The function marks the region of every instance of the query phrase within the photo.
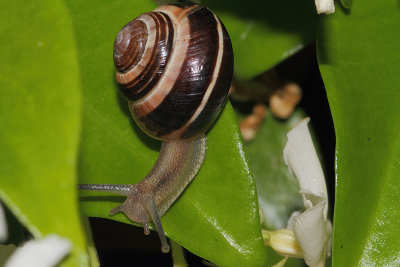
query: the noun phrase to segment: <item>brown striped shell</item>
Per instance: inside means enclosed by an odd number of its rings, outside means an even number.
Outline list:
[[[185,140],[193,138],[204,133],[214,121],[224,105],[231,81],[233,72],[233,55],[231,43],[225,27],[215,14],[206,8],[192,4],[177,4],[159,7],[151,12],[142,14],[122,28],[115,39],[114,48],[114,62],[117,70],[116,79],[120,85],[120,89],[129,102],[131,113],[137,123],[146,133],[154,138],[165,141]]]

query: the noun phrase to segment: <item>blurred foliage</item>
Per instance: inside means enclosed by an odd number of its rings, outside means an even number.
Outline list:
[[[248,0],[244,2],[240,0],[235,0],[231,1],[225,0],[218,1],[202,0],[202,5],[207,6],[217,14],[224,23],[230,35],[235,55],[235,74],[237,78],[245,80],[252,78],[260,74],[273,67],[283,60],[291,56],[309,44],[315,41],[315,37],[318,19],[315,9],[313,1],[281,0],[282,1],[266,0],[262,1],[256,0]]]
[[[81,225],[81,220],[77,204],[76,173],[81,111],[81,98],[79,68],[71,19],[63,2],[42,0],[33,2],[20,1],[0,2],[0,15],[7,23],[0,23],[1,40],[0,45],[0,69],[0,124],[2,128],[0,135],[0,197],[17,218],[24,224],[34,237],[39,238],[47,234],[56,233],[63,237],[69,238],[73,244],[72,252],[65,262],[65,266],[77,266],[81,264],[87,264],[89,260],[86,251],[87,243]]]

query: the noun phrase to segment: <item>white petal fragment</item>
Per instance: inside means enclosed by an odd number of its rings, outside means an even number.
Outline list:
[[[284,161],[288,166],[291,173],[298,179],[300,186],[300,192],[303,197],[303,202],[306,209],[311,208],[322,201],[327,201],[327,190],[324,175],[309,132],[307,125],[310,120],[309,118],[305,118],[296,125],[292,130],[287,133],[288,141],[283,152]],[[324,216],[326,219],[327,213],[327,204],[324,209]]]
[[[295,217],[293,221],[293,230],[295,237],[303,251],[304,258],[307,265],[312,266],[323,266],[325,259],[326,244],[325,221],[323,217],[323,209],[326,203],[327,202],[321,202],[316,206]]]
[[[315,0],[315,3],[318,15],[319,14],[323,13],[327,14],[330,14],[335,12],[335,9],[334,0]]]
[[[0,243],[6,241],[8,237],[8,234],[7,223],[4,210],[1,203],[0,204]]]
[[[292,228],[295,236],[302,249],[305,261],[310,266],[323,266],[326,255],[330,246],[330,240],[332,225],[327,219],[328,203],[326,184],[324,175],[310,135],[307,125],[310,120],[309,118],[305,118],[296,125],[287,135],[288,141],[284,149],[284,159],[289,168],[289,171],[298,179],[300,187],[300,191],[306,211],[300,214],[298,213],[294,214],[289,221],[289,227]]]
[[[54,234],[51,234],[42,239],[38,240],[33,240],[29,241],[15,251],[5,264],[5,267],[24,267],[28,266],[33,267],[54,267],[70,252],[71,248],[71,242],[67,239]]]

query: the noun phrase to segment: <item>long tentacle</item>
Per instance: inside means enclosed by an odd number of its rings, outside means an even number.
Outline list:
[[[157,230],[161,243],[161,248],[162,252],[167,253],[169,252],[170,248],[169,243],[168,245],[167,240],[165,234],[157,208],[153,197],[151,197],[151,199],[146,203],[147,209]]]
[[[132,185],[126,184],[127,185],[121,184],[79,184],[78,187],[79,190],[96,191],[107,192],[119,194],[124,195],[126,196],[129,192]]]

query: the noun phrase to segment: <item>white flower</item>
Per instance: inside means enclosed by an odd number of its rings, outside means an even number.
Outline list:
[[[26,242],[23,246],[18,248],[11,256],[7,261],[4,267],[52,267],[56,266],[71,250],[71,242],[67,239],[59,236],[55,234],[51,234],[39,240],[33,240]]]
[[[319,14],[323,13],[327,14],[330,14],[335,12],[335,9],[334,0],[315,0],[315,3],[318,15]]]
[[[323,266],[327,253],[330,253],[330,239],[332,231],[332,223],[327,219],[328,203],[327,192],[325,178],[310,135],[307,125],[310,119],[306,117],[296,125],[292,130],[287,133],[288,141],[284,149],[284,159],[289,168],[289,171],[298,179],[300,187],[300,193],[302,196],[304,205],[306,210],[302,213],[297,212],[292,215],[287,227],[293,230],[296,239],[302,250],[305,261],[309,266]]]

